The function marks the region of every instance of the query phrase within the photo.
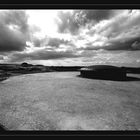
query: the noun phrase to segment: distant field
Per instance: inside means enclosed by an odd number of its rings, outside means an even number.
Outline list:
[[[22,75],[18,76],[12,77],[4,81],[0,82],[0,123],[10,130],[140,130],[140,75],[129,75],[130,77],[128,81],[117,81],[101,80],[89,79],[78,77],[79,72],[51,72],[49,73],[43,73]]]

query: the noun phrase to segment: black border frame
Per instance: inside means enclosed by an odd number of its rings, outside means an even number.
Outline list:
[[[30,9],[28,10],[32,9],[30,10],[37,9],[43,9],[41,10],[46,9],[140,9],[140,4],[59,4],[61,3],[57,4],[1,4],[0,2],[0,9],[18,9],[16,10],[21,9]]]
[[[60,9],[140,9],[140,4],[136,3],[135,4],[131,3],[126,4],[122,3],[113,4],[105,3],[99,4],[99,3],[85,4],[83,3],[79,4],[75,2],[76,3],[69,3],[65,4],[63,3],[59,3],[51,4],[54,2],[51,0],[53,2],[51,3],[46,4],[34,3],[35,4],[27,3],[9,3],[9,2],[7,3],[6,0],[2,1],[0,1],[0,9],[14,9],[18,10],[23,9]],[[38,136],[87,136],[85,137],[90,136],[140,136],[140,131],[0,131],[0,136]],[[5,1],[6,3],[4,3]]]

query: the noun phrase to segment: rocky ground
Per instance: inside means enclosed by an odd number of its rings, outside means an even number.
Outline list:
[[[79,72],[52,72],[50,73],[45,73],[31,74],[16,76],[0,82],[0,122],[3,126],[9,130],[139,130],[140,128],[140,75],[129,75],[128,81],[117,81],[90,79],[79,77]]]

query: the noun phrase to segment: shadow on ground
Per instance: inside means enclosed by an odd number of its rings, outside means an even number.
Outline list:
[[[77,75],[77,77],[89,79],[100,80],[104,80],[117,81],[140,81],[140,78],[136,77],[129,76],[125,76],[127,77],[122,79],[118,79],[111,77],[108,78],[104,77],[85,77],[81,75]]]

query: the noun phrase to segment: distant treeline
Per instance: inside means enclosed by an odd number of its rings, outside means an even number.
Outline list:
[[[46,72],[51,72],[60,71],[58,72],[64,71],[62,72],[67,71],[77,71],[81,69],[83,67],[81,66],[50,66],[38,65],[34,65],[26,63],[21,63],[23,64],[0,64],[0,81],[4,80],[11,76],[23,74],[39,73]]]
[[[49,68],[54,71],[77,71],[81,69],[83,67],[81,66],[50,66]]]
[[[5,71],[21,72],[24,71],[40,71],[44,72],[55,71],[76,71],[82,68],[82,66],[50,66],[38,65],[34,65],[26,63],[21,63],[23,64],[0,64],[0,70]]]
[[[29,64],[25,62],[24,63],[18,64],[0,64],[0,74],[6,75],[7,73],[7,75],[10,74],[8,75],[15,73],[19,74],[30,73],[45,72],[60,71],[78,71],[85,66],[51,66],[37,65]],[[140,73],[140,67],[120,67],[126,70],[126,73]]]

